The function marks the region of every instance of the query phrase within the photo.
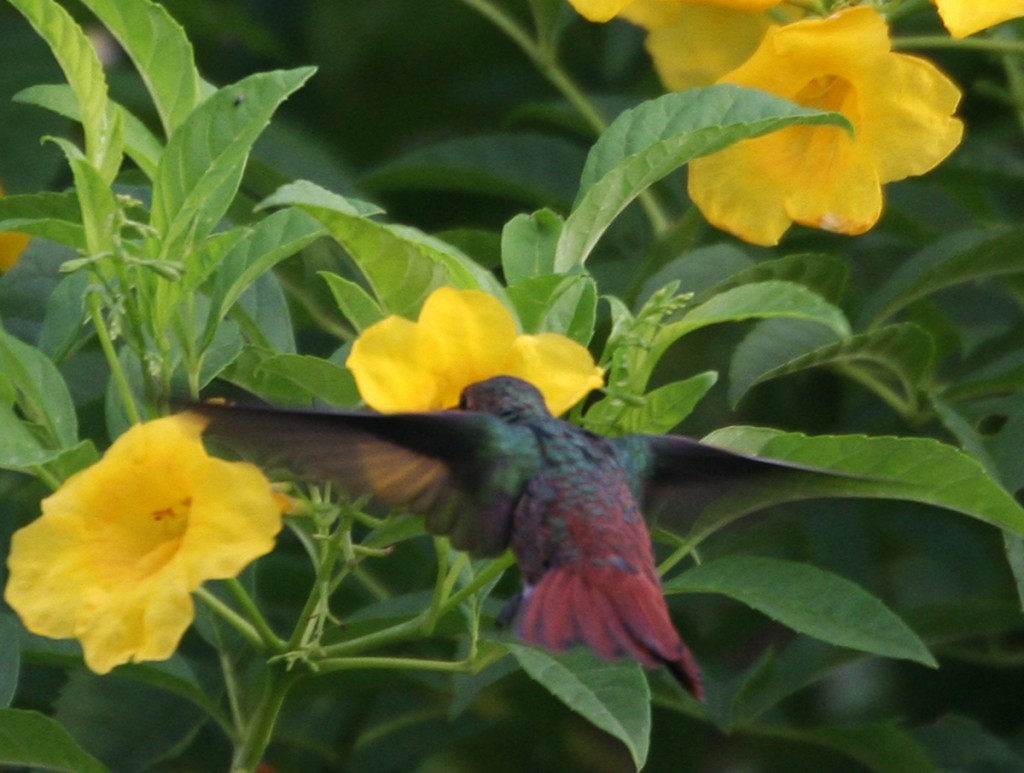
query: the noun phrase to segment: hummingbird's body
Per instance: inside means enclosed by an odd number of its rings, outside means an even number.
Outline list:
[[[650,669],[666,663],[687,689],[699,697],[703,694],[697,667],[671,622],[654,562],[649,533],[619,455],[608,440],[550,416],[539,393],[527,394],[524,383],[511,379],[493,379],[468,387],[463,398],[464,408],[497,415],[510,425],[530,431],[540,463],[536,476],[526,481],[512,512],[510,543],[523,575],[524,591],[510,606],[515,631],[522,640],[557,652],[582,643],[606,659],[634,658]]]
[[[449,536],[453,547],[491,558],[511,547],[520,565],[525,589],[500,615],[524,641],[557,652],[582,643],[604,659],[634,658],[648,668],[666,665],[685,688],[700,698],[703,694],[698,667],[671,623],[640,504],[693,517],[713,499],[769,477],[793,472],[794,465],[730,452],[679,436],[632,435],[609,440],[551,416],[540,393],[529,383],[513,377],[496,377],[466,387],[458,410],[427,413],[314,412],[204,404],[191,407],[208,420],[208,431],[241,449],[253,449],[313,479],[334,481],[352,495],[370,494],[383,503],[425,515],[428,531]]]

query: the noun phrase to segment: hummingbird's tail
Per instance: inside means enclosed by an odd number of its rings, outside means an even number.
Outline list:
[[[523,641],[554,651],[562,651],[578,644],[586,646],[608,661],[632,657],[648,669],[665,665],[685,689],[702,701],[704,693],[699,669],[692,654],[680,638],[671,621],[659,584],[638,570],[627,571],[617,566],[578,562],[548,570],[537,584],[524,593],[514,629]]]

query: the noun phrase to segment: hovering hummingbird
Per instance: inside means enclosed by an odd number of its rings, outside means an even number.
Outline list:
[[[523,574],[523,592],[509,602],[498,620],[509,622],[520,640],[553,651],[562,651],[581,643],[606,660],[633,658],[649,669],[665,665],[687,691],[702,700],[704,690],[696,661],[673,626],[655,567],[651,540],[639,505],[699,511],[708,500],[764,473],[797,466],[719,449],[685,437],[635,434],[619,438],[604,438],[550,415],[540,391],[522,379],[500,376],[467,386],[457,410],[424,413],[318,412],[204,403],[189,407],[209,420],[207,432],[239,450],[249,449],[310,479],[335,482],[352,495],[370,494],[383,503],[425,515],[429,532],[450,537],[452,545],[479,557],[496,557],[511,546]]]

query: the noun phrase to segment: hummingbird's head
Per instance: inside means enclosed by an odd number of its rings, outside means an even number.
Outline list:
[[[550,416],[543,397],[539,390],[527,381],[512,376],[499,376],[471,384],[463,390],[459,405],[459,409],[493,414],[508,421],[546,417]]]

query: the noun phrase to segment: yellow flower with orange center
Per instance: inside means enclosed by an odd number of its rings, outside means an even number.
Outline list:
[[[953,38],[963,38],[982,30],[1008,20],[1024,16],[1024,0],[987,0],[983,2],[979,0],[933,0],[945,26]]]
[[[875,225],[882,211],[882,184],[927,172],[951,153],[962,139],[963,123],[952,116],[961,95],[955,84],[927,60],[892,52],[886,23],[874,8],[856,6],[823,19],[804,20],[771,29],[750,59],[718,81],[758,88],[806,106],[844,113],[855,127],[854,135],[835,127],[794,127],[742,142],[690,164],[689,195],[711,223],[755,244],[774,245],[793,222],[846,234],[861,234]]]
[[[190,594],[207,580],[235,577],[252,560],[270,551],[281,525],[282,505],[262,473],[253,465],[208,457],[199,438],[206,422],[191,414],[181,414],[137,425],[119,437],[99,462],[74,475],[42,503],[42,516],[13,535],[8,563],[9,578],[4,597],[32,633],[54,638],[79,638],[88,667],[100,674],[129,661],[158,660],[170,658],[195,614]]]
[[[361,396],[370,407],[382,412],[443,410],[457,406],[464,387],[499,375],[516,376],[532,383],[544,396],[548,408],[555,416],[564,413],[593,389],[603,386],[603,374],[586,348],[565,336],[549,333],[518,335],[515,317],[495,298],[486,292],[441,287],[426,299],[416,322],[393,315],[365,329],[354,343],[346,365],[352,371]]]

